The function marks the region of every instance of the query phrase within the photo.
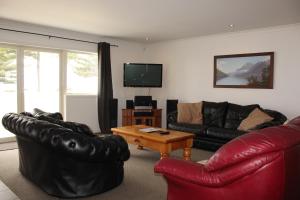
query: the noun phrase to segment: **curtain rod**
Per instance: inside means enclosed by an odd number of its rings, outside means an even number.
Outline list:
[[[29,34],[33,35],[37,35],[42,36],[49,37],[49,39],[54,38],[63,39],[68,40],[81,42],[94,44],[98,44],[98,42],[95,42],[83,40],[71,38],[64,37],[53,35],[44,34],[32,32],[22,31],[13,29],[1,28],[0,26],[0,30],[2,30],[14,32]],[[118,45],[110,44],[110,46],[116,47],[120,47]]]

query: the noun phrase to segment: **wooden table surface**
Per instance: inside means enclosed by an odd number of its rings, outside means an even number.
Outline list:
[[[129,143],[137,145],[139,149],[143,149],[143,147],[146,147],[156,151],[159,151],[161,155],[161,159],[169,156],[170,152],[177,149],[183,149],[183,156],[185,160],[190,160],[191,152],[191,146],[192,148],[194,134],[178,131],[170,130],[159,128],[161,130],[170,132],[166,135],[161,134],[157,132],[146,133],[139,130],[145,128],[151,128],[150,126],[140,125],[134,125],[132,126],[127,126],[112,128],[113,134],[120,135]]]

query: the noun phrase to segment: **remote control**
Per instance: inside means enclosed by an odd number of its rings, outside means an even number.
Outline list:
[[[165,135],[169,134],[169,131],[158,131],[161,135]]]

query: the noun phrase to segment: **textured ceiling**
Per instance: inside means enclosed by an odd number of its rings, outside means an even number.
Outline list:
[[[106,36],[144,42],[147,36],[151,39],[147,42],[152,42],[205,35],[234,31],[297,23],[300,23],[300,0],[28,0],[24,1],[16,0],[0,0],[0,18],[15,20],[30,23],[89,33]],[[235,24],[233,28],[228,27],[231,24]]]

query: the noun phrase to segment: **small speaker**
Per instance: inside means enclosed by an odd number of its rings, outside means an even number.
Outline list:
[[[157,109],[157,100],[152,100],[151,103],[152,109]]]
[[[126,109],[134,109],[134,101],[132,100],[126,100]]]
[[[171,100],[167,100],[167,116],[170,112],[177,111],[177,107],[178,101],[177,99],[173,99]]]
[[[118,126],[118,99],[112,99],[110,102],[110,118],[111,120],[110,127],[113,128]]]
[[[166,112],[166,116],[167,128],[169,128],[168,118],[168,114],[172,112],[177,111],[177,108],[178,100],[174,99],[170,100],[167,100],[167,103],[166,108],[167,106]]]

